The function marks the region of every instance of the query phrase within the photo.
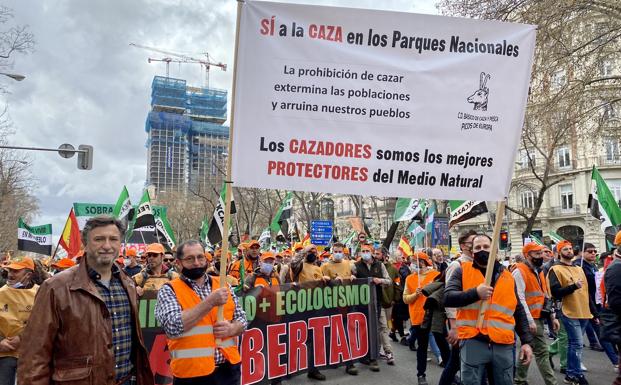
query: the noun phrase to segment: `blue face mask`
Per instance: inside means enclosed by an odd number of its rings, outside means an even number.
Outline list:
[[[339,261],[343,260],[344,256],[344,254],[342,253],[335,253],[333,254],[333,258],[335,261]]]
[[[260,265],[260,269],[263,274],[270,275],[273,270],[274,265],[267,263],[261,263]]]
[[[363,260],[366,262],[370,261],[372,258],[372,254],[368,252],[365,252],[361,254]]]

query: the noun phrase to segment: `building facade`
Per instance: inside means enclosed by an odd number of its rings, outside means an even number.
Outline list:
[[[223,90],[187,86],[186,80],[155,76],[152,83],[151,110],[147,116],[145,130],[148,136],[146,144],[148,151],[147,185],[154,186],[156,193],[175,192],[188,193],[193,192],[204,196],[220,190],[225,174],[225,169],[229,128],[223,125],[227,115],[227,92]]]

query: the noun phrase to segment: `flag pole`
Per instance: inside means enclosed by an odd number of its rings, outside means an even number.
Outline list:
[[[588,212],[585,218],[585,229],[583,233],[583,240],[581,256],[581,261],[580,266],[582,269],[583,265],[584,259],[584,254],[586,239],[586,227],[587,229],[586,223],[588,216]],[[592,175],[590,179],[589,190],[588,189],[590,195],[592,188],[593,178]],[[587,206],[587,210],[589,209]]]
[[[227,161],[225,187],[225,204],[224,221],[222,231],[222,244],[220,276],[220,283],[224,288],[226,277],[226,268],[221,268],[227,264],[228,246],[228,237],[230,216],[231,204],[231,189],[232,181],[231,181],[233,149],[233,139],[235,115],[236,97],[236,87],[238,67],[238,57],[241,13],[244,0],[237,0],[236,31],[235,36],[234,67],[232,85],[232,96],[231,115],[229,131],[228,154]],[[224,307],[219,305],[217,313],[217,321],[224,321]]]
[[[498,202],[496,213],[494,228],[493,227],[492,241],[490,253],[488,259],[485,277],[485,285],[490,286],[492,282],[494,266],[495,264],[498,252],[498,241],[503,220],[506,203],[504,200]],[[477,328],[481,328],[482,326],[484,315],[488,306],[488,300],[483,300],[481,304],[477,321]]]
[[[56,254],[60,245],[60,242],[66,229],[68,222],[69,224],[69,220],[73,207],[70,211],[69,216],[66,222],[60,235],[55,249],[51,257],[53,259],[55,259]]]

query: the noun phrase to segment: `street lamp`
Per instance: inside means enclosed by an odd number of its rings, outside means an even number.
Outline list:
[[[13,79],[16,81],[21,81],[25,79],[25,75],[6,73],[0,72],[0,75],[3,75]]]

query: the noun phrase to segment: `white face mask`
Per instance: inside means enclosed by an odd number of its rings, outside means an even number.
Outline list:
[[[334,253],[333,255],[333,259],[336,261],[340,261],[343,260],[344,254],[342,253]]]
[[[361,253],[362,259],[366,262],[370,261],[372,258],[372,254],[369,252],[363,252],[365,253]]]

